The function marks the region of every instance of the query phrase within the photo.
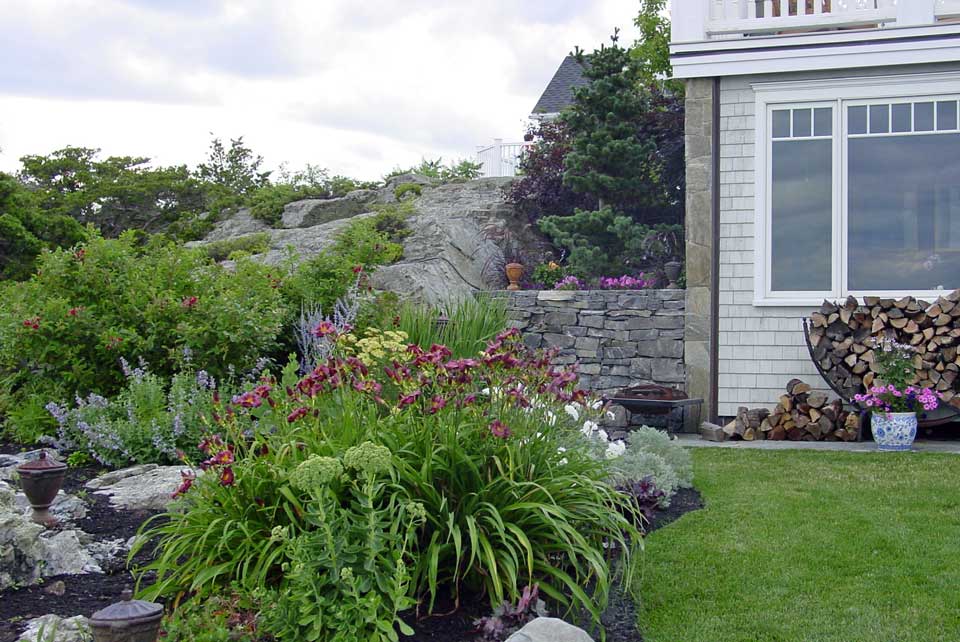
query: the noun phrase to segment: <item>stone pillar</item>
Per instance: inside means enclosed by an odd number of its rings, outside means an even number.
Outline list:
[[[704,397],[703,420],[714,420],[716,404],[714,383],[715,379],[713,352],[716,348],[711,345],[714,310],[714,252],[718,250],[714,245],[713,198],[714,80],[709,78],[687,80],[685,109],[686,189],[686,274],[687,294],[685,332],[685,360],[688,394],[692,397]]]

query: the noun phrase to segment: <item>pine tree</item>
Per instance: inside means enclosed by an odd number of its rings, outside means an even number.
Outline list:
[[[641,89],[638,63],[629,51],[619,45],[619,33],[615,32],[609,45],[604,45],[587,57],[579,50],[574,53],[585,69],[584,74],[591,83],[575,91],[575,100],[565,119],[573,134],[572,149],[565,162],[564,184],[576,192],[592,195],[618,212],[628,212],[651,201],[651,173],[650,160],[657,148],[653,140],[639,136],[638,124],[650,109],[649,93]]]

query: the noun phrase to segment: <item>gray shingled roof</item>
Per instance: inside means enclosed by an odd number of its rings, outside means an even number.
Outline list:
[[[531,113],[536,114],[550,114],[559,113],[572,104],[573,98],[573,88],[589,85],[589,80],[583,76],[583,68],[572,55],[568,55],[563,61],[545,90]]]

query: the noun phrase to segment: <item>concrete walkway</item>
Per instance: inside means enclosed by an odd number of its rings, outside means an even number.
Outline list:
[[[699,435],[691,434],[678,435],[679,442],[685,447],[708,448],[757,449],[762,450],[810,450],[871,453],[878,452],[875,442],[813,442],[773,441],[769,440],[761,441],[735,441],[715,442],[702,439]],[[919,440],[914,443],[913,452],[932,453],[960,454],[960,441],[931,441]]]

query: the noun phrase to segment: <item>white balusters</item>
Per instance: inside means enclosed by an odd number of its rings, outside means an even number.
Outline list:
[[[821,30],[825,28],[866,27],[888,24],[933,24],[934,5],[938,16],[957,15],[960,10],[960,0],[709,0],[706,37],[768,33],[774,34],[807,30]],[[675,22],[689,12],[696,13],[697,0],[691,0],[689,5],[676,1],[674,5],[683,6],[673,11]]]

